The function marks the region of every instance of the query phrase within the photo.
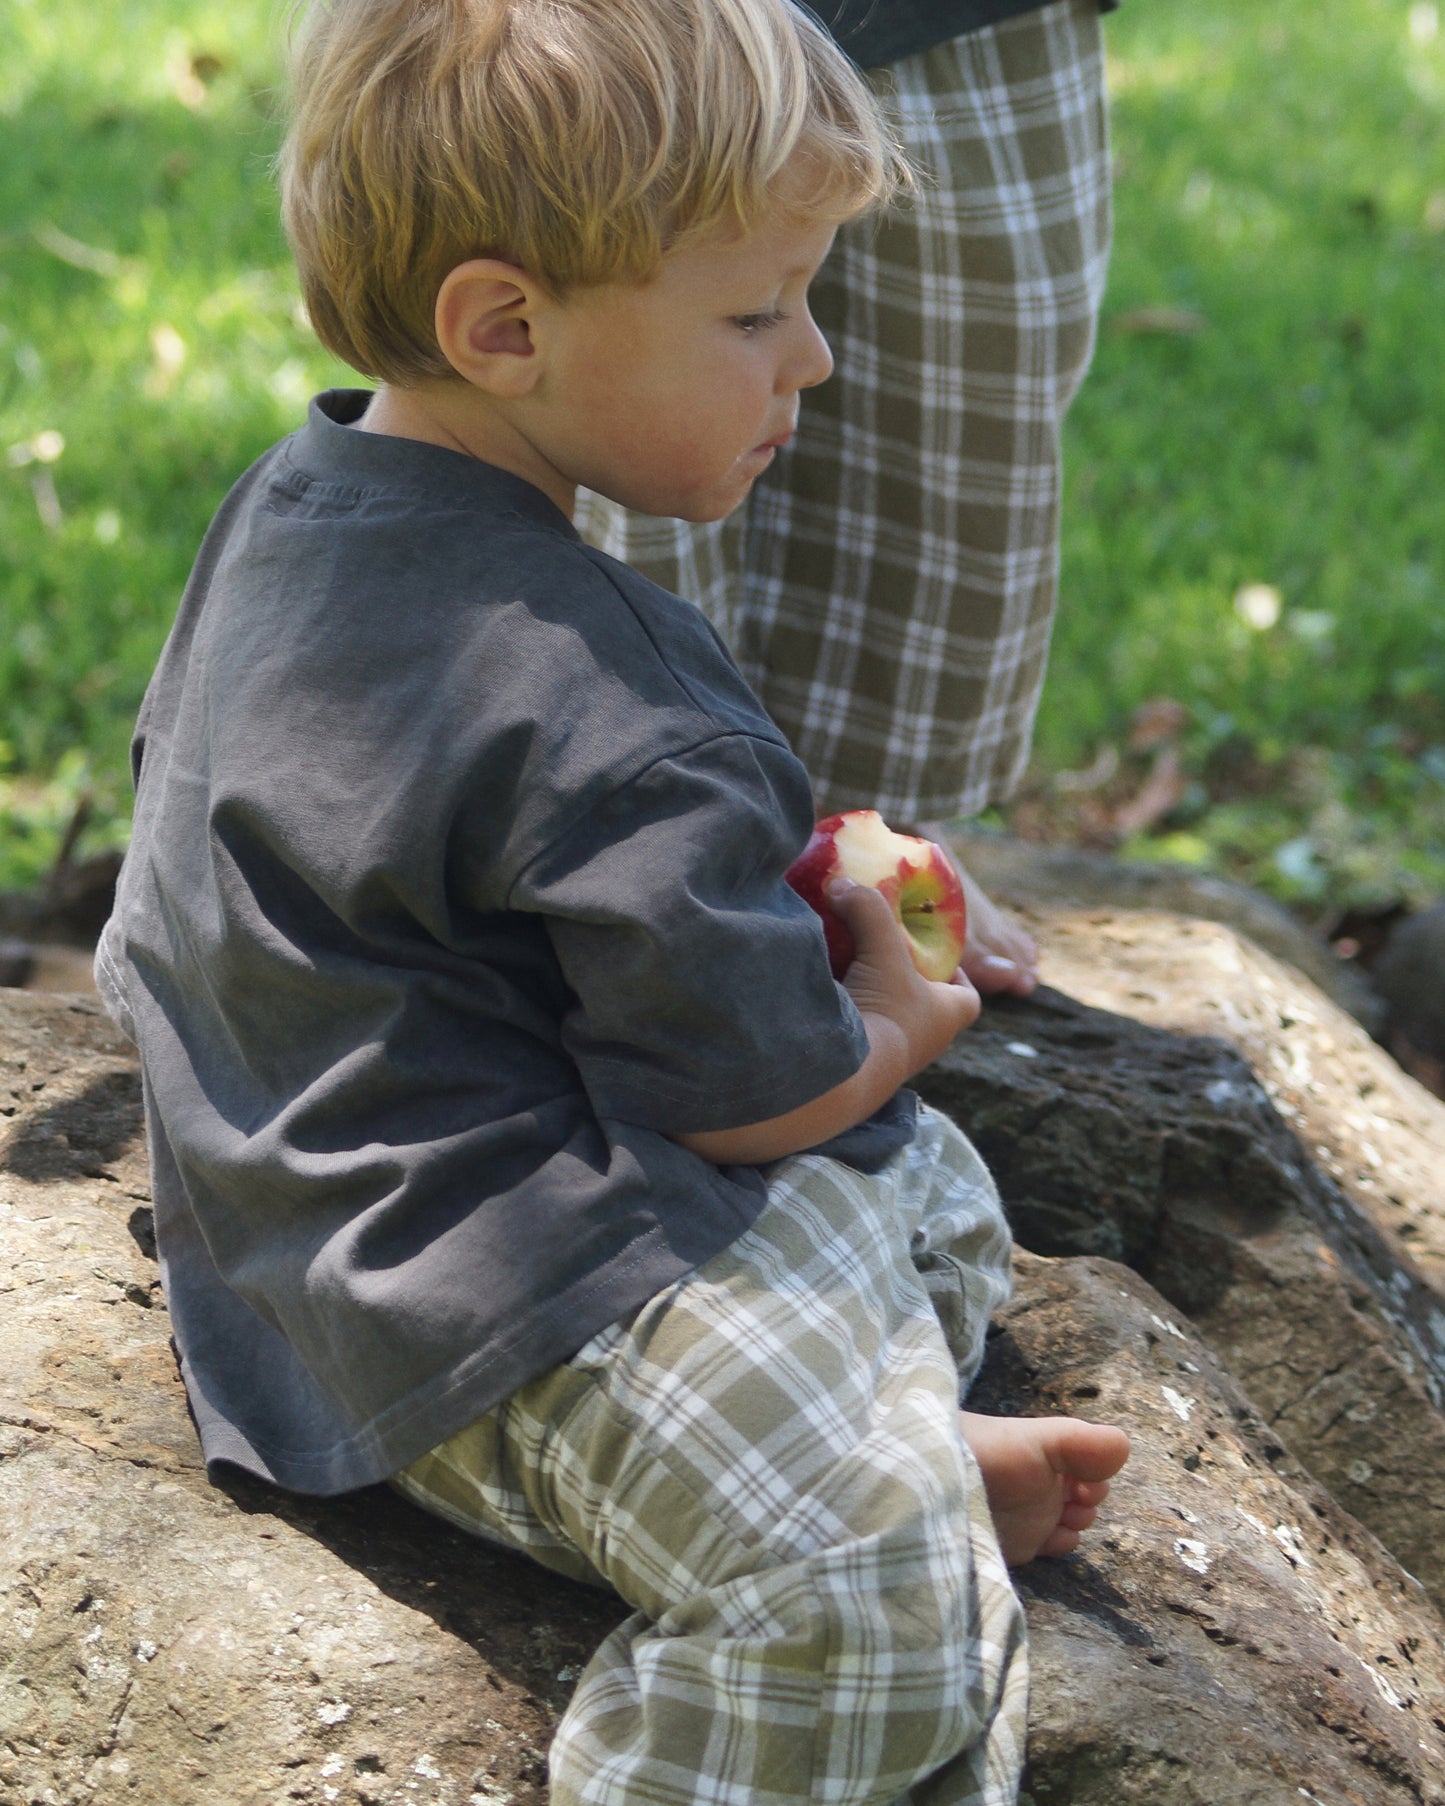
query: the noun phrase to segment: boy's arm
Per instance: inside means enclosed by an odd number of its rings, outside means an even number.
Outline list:
[[[924,980],[913,966],[905,935],[884,899],[875,891],[843,880],[830,890],[830,900],[851,931],[858,952],[843,982],[864,1022],[870,1048],[862,1066],[851,1077],[805,1105],[776,1117],[733,1129],[676,1134],[671,1139],[714,1164],[763,1164],[817,1145],[867,1119],[915,1072],[930,1063],[979,1014],[979,995],[960,973],[951,984]]]

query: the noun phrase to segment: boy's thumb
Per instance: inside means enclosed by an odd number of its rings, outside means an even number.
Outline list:
[[[845,877],[839,877],[830,881],[826,888],[829,903],[857,942],[860,952],[867,945],[888,934],[897,926],[892,908],[877,890]]]

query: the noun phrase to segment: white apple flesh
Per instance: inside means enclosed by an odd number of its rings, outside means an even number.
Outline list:
[[[966,937],[966,906],[959,874],[946,851],[930,841],[893,832],[875,810],[854,810],[828,817],[818,823],[806,848],[786,873],[789,884],[822,917],[833,974],[841,978],[854,958],[853,938],[833,909],[826,887],[836,877],[845,877],[882,893],[907,934],[914,965],[923,977],[942,982],[951,979],[960,961]]]

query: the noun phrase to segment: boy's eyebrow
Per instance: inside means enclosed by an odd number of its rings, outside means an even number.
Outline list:
[[[818,259],[803,256],[784,266],[780,273],[779,280],[783,282],[800,277],[811,277],[816,275],[826,254],[826,250]]]

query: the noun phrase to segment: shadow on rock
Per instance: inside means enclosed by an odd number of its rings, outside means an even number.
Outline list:
[[[0,1169],[32,1183],[51,1183],[80,1176],[99,1177],[103,1168],[140,1144],[143,1130],[143,1111],[140,1079],[136,1072],[108,1071],[94,1075],[80,1092],[43,1106],[27,1116],[0,1149]]]
[[[1195,1294],[1183,1308],[1208,1308],[1212,1291],[1228,1285],[1228,1246],[1235,1235],[1269,1228],[1278,1219],[1299,1179],[1299,1151],[1246,1062],[1224,1041],[1147,1027],[1042,987],[1030,1000],[990,999],[977,1026],[916,1082],[922,1094],[965,1126],[999,1184],[1016,1237],[1025,1247],[1050,1256],[1094,1255],[1126,1262],[1171,1292],[1171,1281]],[[1170,1259],[1182,1212],[1194,1201],[1206,1202],[1215,1258],[1201,1261],[1194,1247],[1180,1260]]]
[[[921,1094],[964,1127],[996,1178],[1019,1247],[1052,1257],[1106,1257],[1131,1266],[1190,1318],[1245,1387],[1274,1435],[1445,1604],[1445,1563],[1436,1504],[1445,1482],[1445,1284],[1419,1266],[1322,1166],[1278,1112],[1252,1066],[1223,1038],[1160,1029],[1043,987],[1030,1000],[989,1000],[976,1027],[915,1081]],[[1016,1398],[1027,1399],[1038,1377],[1025,1369],[1012,1378]]]
[[[1440,1623],[1419,1584],[1285,1454],[1215,1355],[1145,1283],[1124,1267],[1093,1259],[1049,1261],[1019,1253],[1016,1296],[1000,1313],[969,1408],[990,1412],[1069,1413],[1123,1425],[1132,1437],[1132,1455],[1078,1554],[1014,1571],[1029,1620],[1033,1680],[1024,1797],[1039,1806],[1298,1806],[1301,1799],[1366,1806],[1443,1806],[1445,1764]]]
[[[605,1636],[627,1615],[628,1607],[614,1595],[549,1573],[527,1558],[475,1538],[420,1510],[384,1485],[329,1499],[312,1499],[280,1493],[234,1468],[216,1474],[217,1487],[250,1519],[273,1517],[315,1541],[402,1606],[425,1614],[443,1632],[469,1645],[491,1669],[515,1684],[555,1714],[563,1710],[578,1675]]]

